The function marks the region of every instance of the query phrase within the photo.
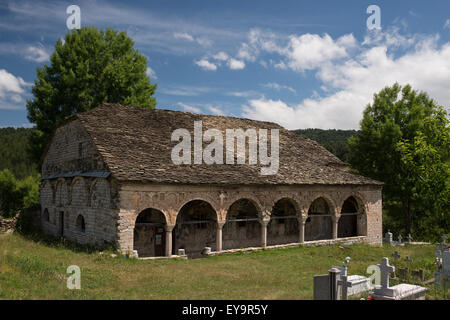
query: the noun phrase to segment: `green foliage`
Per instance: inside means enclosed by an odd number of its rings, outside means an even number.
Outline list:
[[[22,180],[17,180],[9,169],[0,170],[0,215],[7,217],[13,217],[20,209],[29,208],[38,204],[39,184],[40,176],[32,177],[28,177]]]
[[[448,143],[444,138],[448,131],[445,112],[435,106],[434,102],[426,93],[414,91],[409,85],[403,87],[396,85],[382,89],[379,93],[374,95],[374,101],[366,107],[360,124],[361,128],[360,132],[349,140],[350,154],[348,159],[353,168],[363,175],[385,182],[383,190],[383,200],[386,207],[396,211],[400,207],[401,213],[388,210],[390,225],[401,225],[403,229],[391,231],[412,233],[413,237],[425,237],[425,224],[430,226],[440,223],[441,219],[436,219],[439,215],[448,215],[448,202],[446,211],[442,203],[431,205],[433,201],[447,193],[448,200],[448,170],[445,165],[448,161]],[[448,232],[448,224],[427,231],[430,236],[434,232]],[[425,207],[428,214],[423,212]],[[426,181],[426,186],[421,185]],[[400,224],[399,218],[403,220]]]
[[[30,175],[34,176],[38,173],[37,166],[29,157],[27,151],[28,138],[29,138],[32,129],[22,128],[9,128],[0,128],[0,170],[9,169],[18,179],[22,179]]]
[[[37,125],[30,138],[30,150],[35,160],[39,161],[43,151],[44,146],[53,130],[58,124],[74,114],[92,109],[104,102],[117,103],[153,108],[157,105],[153,96],[157,84],[150,84],[150,80],[146,73],[146,57],[133,48],[133,40],[127,36],[125,32],[119,32],[109,28],[100,31],[93,27],[84,27],[67,33],[64,42],[58,39],[55,49],[50,58],[50,65],[42,68],[37,67],[37,78],[32,89],[33,99],[27,101],[28,117],[29,121]]]
[[[339,158],[341,161],[347,162],[348,155],[349,151],[348,143],[348,139],[353,136],[357,134],[357,130],[340,130],[332,129],[328,130],[316,129],[301,129],[297,130],[294,130],[294,132],[307,138],[317,141],[317,142]]]
[[[449,168],[450,152],[449,144],[450,140],[450,130],[446,111],[441,106],[433,115],[433,117],[425,119],[422,131],[419,131],[413,141],[403,140],[398,143],[397,147],[401,155],[401,164],[404,177],[404,183],[402,187],[405,193],[409,193],[414,204],[414,210],[421,214],[417,216],[418,221],[415,225],[415,233],[420,237],[438,241],[441,235],[448,232],[450,225],[448,217],[450,210],[450,172]]]

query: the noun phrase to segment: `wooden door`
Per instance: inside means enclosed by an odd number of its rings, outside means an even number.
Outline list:
[[[157,226],[156,225],[154,235],[155,233],[155,239],[154,244],[155,242],[155,256],[164,256],[165,254],[165,234],[164,227]]]

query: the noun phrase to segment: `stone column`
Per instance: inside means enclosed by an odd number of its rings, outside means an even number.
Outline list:
[[[270,215],[266,214],[265,216],[264,214],[260,220],[261,226],[261,245],[262,247],[266,247],[267,245],[267,226],[270,221]]]
[[[338,237],[338,224],[340,216],[341,215],[335,215],[331,217],[332,221],[332,239],[337,239]]]
[[[299,243],[304,243],[305,229],[305,227],[306,221],[308,217],[304,215],[303,215],[298,218],[299,234]]]
[[[222,251],[222,230],[225,223],[226,222],[219,222],[217,223],[216,238],[216,251]]]
[[[172,231],[175,226],[176,225],[166,225],[164,226],[165,230],[165,254],[167,257],[171,257],[172,255]]]

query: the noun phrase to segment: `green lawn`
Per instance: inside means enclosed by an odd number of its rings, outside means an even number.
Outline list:
[[[364,275],[368,265],[379,263],[383,256],[391,257],[395,249],[404,257],[408,254],[413,260],[413,268],[425,268],[427,279],[433,278],[435,246],[393,247],[373,247],[365,245],[359,245],[347,247],[332,246],[320,247],[301,247],[224,255],[193,260],[176,259],[148,260],[129,259],[121,256],[113,258],[108,251],[101,256],[98,251],[92,251],[61,242],[53,242],[29,239],[17,234],[0,235],[0,299],[313,299],[313,275],[326,273],[332,265],[341,265],[346,256],[351,256],[348,273]],[[66,268],[70,265],[78,265],[81,269],[81,290],[69,290],[66,286]],[[431,284],[427,299],[441,299],[445,296],[441,293],[436,293]]]

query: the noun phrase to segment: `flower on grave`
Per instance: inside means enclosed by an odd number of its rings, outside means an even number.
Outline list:
[[[360,300],[367,300],[364,298],[360,298]]]

